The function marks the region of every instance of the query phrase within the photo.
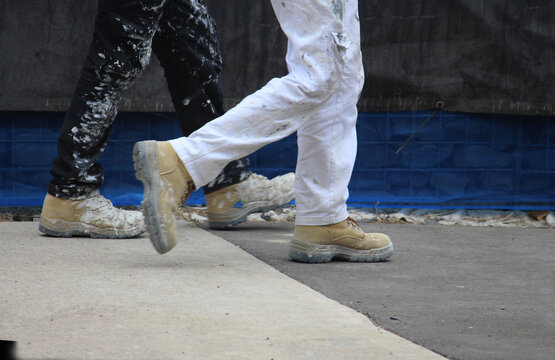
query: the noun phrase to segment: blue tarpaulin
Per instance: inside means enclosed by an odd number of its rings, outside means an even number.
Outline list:
[[[386,207],[541,209],[555,209],[555,117],[538,117],[466,114],[441,112],[430,121],[400,153],[395,153],[412,133],[431,113],[430,112],[361,113],[358,122],[358,155],[350,185],[349,206]],[[0,112],[0,206],[40,206],[46,191],[51,163],[56,155],[56,142],[64,113],[28,112]],[[181,131],[173,113],[121,113],[116,120],[111,139],[100,162],[104,166],[106,177],[102,193],[118,205],[139,205],[142,198],[142,184],[135,179],[132,163],[132,149],[135,142],[146,139],[162,140],[180,136]],[[296,135],[267,146],[250,156],[251,167],[254,171],[270,177],[295,170],[297,150]],[[189,203],[202,204],[204,199],[202,191],[196,191]]]

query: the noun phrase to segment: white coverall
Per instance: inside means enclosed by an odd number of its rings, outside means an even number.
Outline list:
[[[341,222],[348,217],[346,202],[348,195],[348,187],[356,155],[357,143],[355,126],[357,117],[357,104],[364,80],[360,43],[360,27],[358,15],[358,0],[270,0],[282,29],[288,38],[288,49],[286,59],[289,72],[286,76],[272,80],[260,90],[245,98],[242,102],[222,116],[210,122],[189,136],[171,140],[171,144],[185,165],[197,188],[213,180],[229,162],[247,155],[298,130],[298,155],[296,173],[296,225],[325,225]]]

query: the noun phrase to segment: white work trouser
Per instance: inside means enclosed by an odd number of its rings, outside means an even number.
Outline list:
[[[348,216],[346,205],[349,183],[356,155],[357,143],[355,127],[357,116],[356,106],[364,80],[360,47],[360,27],[358,19],[358,0],[270,0],[282,29],[288,38],[288,50],[286,58],[289,74],[281,78],[271,80],[266,86],[246,98],[238,105],[219,118],[210,122],[189,136],[170,141],[192,177],[197,188],[206,184],[215,178],[228,162],[250,154],[263,146],[281,139],[298,130],[298,155],[296,173],[296,225],[323,225],[336,223],[345,220]]]

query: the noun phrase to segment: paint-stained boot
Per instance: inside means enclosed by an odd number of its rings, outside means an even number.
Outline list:
[[[161,254],[168,252],[177,244],[177,236],[175,224],[176,212],[180,204],[185,203],[195,187],[191,177],[169,142],[144,141],[134,144],[134,163],[137,179],[143,183],[144,189],[144,195],[142,205],[143,212],[149,237],[156,250]]]
[[[295,177],[294,173],[289,173],[274,178],[270,180],[262,175],[256,174],[252,174],[245,180],[239,183],[221,189],[206,195],[208,214],[209,226],[214,229],[220,229],[235,225],[246,221],[248,215],[253,213],[270,211],[279,207],[286,205],[294,199],[295,195],[294,187]]]
[[[333,260],[341,260],[359,262],[375,262],[384,261],[393,255],[393,245],[390,239],[387,235],[378,233],[365,233],[353,219],[349,218],[339,223],[320,226],[304,226],[296,225],[294,233],[294,239],[291,243],[290,254],[290,258],[296,261],[310,263],[316,263],[329,262]]]
[[[89,197],[81,200],[66,200],[57,198],[49,194],[45,197],[40,218],[39,231],[49,235],[58,237],[89,236],[93,238],[128,238],[137,236],[145,231],[143,217],[140,211],[125,210],[114,207],[110,201],[96,192]]]

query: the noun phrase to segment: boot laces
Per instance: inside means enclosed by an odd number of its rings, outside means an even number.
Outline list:
[[[349,216],[347,219],[347,225],[360,232],[362,232],[362,230],[357,222],[353,218]]]
[[[187,184],[187,186],[181,199],[180,204],[181,207],[185,207],[188,200],[192,192],[196,190],[196,186],[195,186],[193,181],[188,181]]]

